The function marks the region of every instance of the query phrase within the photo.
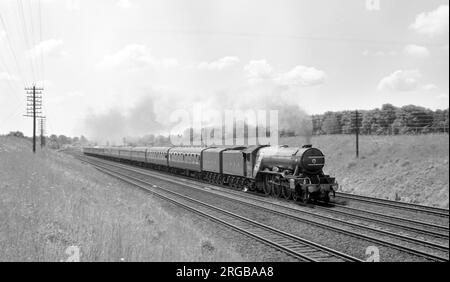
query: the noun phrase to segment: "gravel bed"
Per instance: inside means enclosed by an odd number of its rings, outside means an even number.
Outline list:
[[[337,197],[331,201],[350,207],[367,210],[382,213],[388,215],[396,216],[405,218],[410,219],[418,220],[429,223],[437,224],[445,226],[449,226],[449,217],[445,217],[423,213],[423,212],[400,209],[393,207],[384,206],[371,203],[366,203],[351,199],[344,199]]]

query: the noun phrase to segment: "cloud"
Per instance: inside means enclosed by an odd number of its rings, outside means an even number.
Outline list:
[[[159,59],[152,56],[149,49],[146,46],[138,44],[131,44],[126,46],[121,50],[114,54],[105,56],[101,62],[97,64],[97,67],[101,69],[105,69],[117,67],[124,67],[130,70],[144,69],[150,67],[164,67],[162,68],[176,67],[179,65],[177,60],[173,58],[165,58]]]
[[[410,25],[410,29],[412,29],[421,34],[425,34],[430,36],[434,36],[444,34],[448,34],[449,28],[449,5],[440,5],[437,9],[430,12],[425,12],[420,14],[416,16],[415,22]]]
[[[248,80],[250,83],[254,83],[263,80],[271,78],[271,77],[273,70],[269,63],[265,60],[264,59],[262,60],[253,60],[248,63],[244,68],[245,73],[246,72]]]
[[[420,80],[422,76],[418,70],[397,70],[388,76],[384,77],[378,84],[378,90],[383,91],[381,90],[404,91],[414,91],[419,89],[420,85]]]
[[[441,94],[440,94],[435,98],[439,99],[448,100],[449,98],[449,93],[443,93]]]
[[[251,84],[255,84],[261,82],[268,82],[277,86],[289,87],[302,86],[312,86],[322,84],[324,83],[326,76],[324,71],[311,67],[299,65],[286,72],[275,72],[268,62],[265,60],[255,60],[249,62],[244,68],[244,70],[247,74],[248,82]]]
[[[67,53],[61,49],[64,43],[63,40],[59,39],[50,39],[41,42],[26,52],[26,56],[34,58],[38,57],[42,55],[47,56],[63,56]]]
[[[431,91],[437,90],[440,88],[438,87],[434,84],[425,84],[427,85],[423,85],[422,88],[421,86],[422,90]]]
[[[59,95],[53,96],[49,96],[46,101],[46,103],[55,105],[63,104],[67,105],[74,102],[74,101],[79,100],[85,97],[83,92],[75,90],[76,91],[70,91]],[[39,86],[38,82],[35,86]],[[49,84],[45,84],[46,88]]]
[[[0,30],[0,41],[4,39],[4,37],[5,39],[7,35],[6,31],[2,30]]]
[[[132,4],[130,0],[118,0],[116,4],[118,7],[126,9],[131,8]]]
[[[282,86],[311,86],[323,84],[325,80],[326,76],[325,72],[317,69],[313,67],[308,67],[299,65],[295,67],[291,70],[285,73],[278,74],[274,79],[275,83]]]
[[[198,64],[198,68],[200,69],[207,70],[222,70],[229,67],[233,66],[239,63],[240,61],[241,60],[237,57],[233,56],[227,56],[222,58],[215,61],[209,62],[202,62]]]
[[[18,81],[20,80],[17,76],[10,74],[6,72],[1,72],[0,75],[0,81]]]
[[[404,53],[409,56],[417,58],[426,58],[430,56],[431,54],[427,47],[411,44],[404,47]]]
[[[373,51],[366,49],[362,52],[363,57],[364,56],[382,57],[389,56],[393,56],[397,54],[397,52],[390,50],[392,51],[384,51],[380,50],[376,51]]]
[[[81,7],[80,0],[66,0],[66,9],[70,11],[77,11],[81,9]]]

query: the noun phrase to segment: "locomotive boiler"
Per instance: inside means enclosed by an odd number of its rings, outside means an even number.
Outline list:
[[[257,176],[256,180],[257,186],[266,194],[271,194],[277,197],[292,198],[303,201],[314,200],[318,200],[328,202],[330,193],[334,193],[338,189],[338,185],[335,179],[323,173],[323,168],[325,164],[325,156],[320,150],[309,145],[306,145],[300,148],[283,146],[279,147],[266,147],[259,150],[255,167]]]

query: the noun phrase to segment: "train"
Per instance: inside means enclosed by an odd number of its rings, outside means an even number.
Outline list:
[[[325,157],[321,150],[310,145],[306,145],[299,147],[260,145],[253,146],[203,147],[110,147],[94,146],[82,148],[83,154],[126,163],[188,177],[237,190],[250,191],[281,199],[305,202],[314,202],[318,201],[328,203],[337,190],[339,186],[335,178],[324,173]]]

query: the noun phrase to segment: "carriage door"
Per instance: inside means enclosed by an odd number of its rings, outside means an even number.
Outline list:
[[[250,153],[246,153],[244,154],[246,169],[246,177],[248,178],[252,178],[253,167],[252,154]]]

